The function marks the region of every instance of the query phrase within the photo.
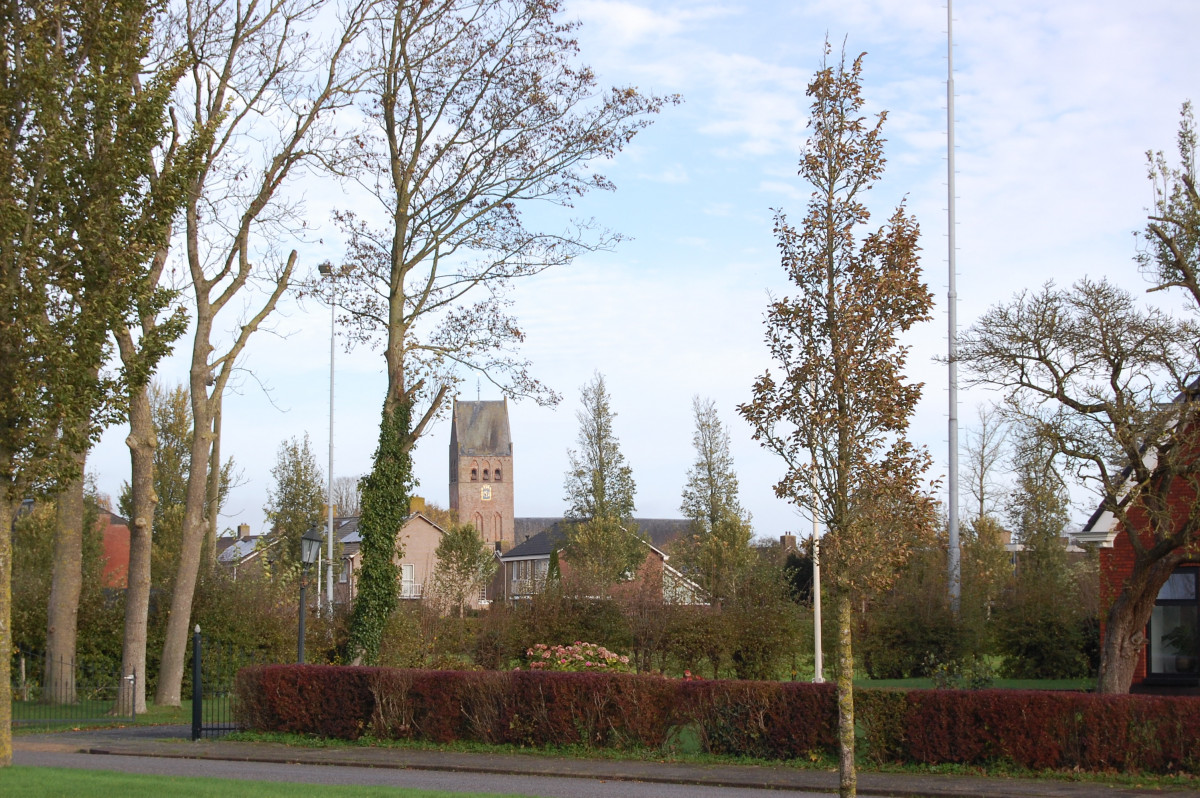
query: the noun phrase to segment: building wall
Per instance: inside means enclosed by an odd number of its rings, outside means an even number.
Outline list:
[[[1099,549],[1101,610],[1100,615],[1102,640],[1106,632],[1105,627],[1108,609],[1121,591],[1126,581],[1133,573],[1136,555],[1127,530],[1121,529],[1114,535],[1112,546]],[[1196,491],[1188,481],[1177,480],[1170,496],[1170,506],[1177,523],[1182,524],[1191,512]],[[1135,507],[1130,513],[1130,520],[1136,529],[1141,529],[1140,539],[1145,549],[1154,546],[1154,537],[1149,531],[1150,525],[1144,510]],[[1148,675],[1146,647],[1142,647],[1132,681],[1133,685],[1141,684]],[[1179,564],[1181,566],[1200,564],[1200,550],[1196,555]]]

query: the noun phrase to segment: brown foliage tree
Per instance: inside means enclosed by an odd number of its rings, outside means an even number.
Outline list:
[[[860,229],[871,217],[860,196],[880,178],[884,165],[882,129],[885,113],[871,125],[860,115],[862,55],[847,65],[844,54],[835,65],[825,61],[807,89],[812,100],[809,138],[799,173],[814,188],[803,225],[795,229],[779,211],[775,226],[783,267],[798,290],[795,297],[773,299],[767,314],[767,344],[779,371],[766,373],[755,382],[752,401],[738,408],[754,429],[754,438],[785,461],[788,471],[775,487],[776,493],[820,517],[828,531],[820,549],[835,600],[838,629],[838,689],[841,795],[855,794],[852,631],[853,598],[888,584],[913,547],[914,537],[932,528],[932,502],[919,485],[929,458],[906,441],[905,432],[922,387],[902,378],[908,348],[900,345],[897,335],[929,317],[933,299],[920,277],[916,223],[900,206],[885,226],[858,239]]]

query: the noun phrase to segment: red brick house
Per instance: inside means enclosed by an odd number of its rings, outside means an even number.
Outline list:
[[[102,547],[104,562],[101,578],[103,587],[107,588],[124,589],[128,586],[128,579],[130,552],[130,530],[127,520],[111,511],[99,509],[97,525],[102,536]]]
[[[1141,691],[1168,688],[1197,688],[1200,683],[1200,549],[1192,550],[1173,550],[1163,564],[1170,572],[1158,593],[1144,635],[1144,642],[1134,672],[1131,691]],[[1101,606],[1106,608],[1110,606],[1134,571],[1135,552],[1128,533],[1110,511],[1099,508],[1074,538],[1077,543],[1099,546]],[[1194,491],[1189,480],[1177,480],[1179,485],[1171,497],[1172,508],[1182,520],[1194,511]],[[1141,537],[1144,545],[1153,545],[1152,535],[1146,530]],[[1145,515],[1134,510],[1130,513],[1135,523]],[[1102,608],[1101,617],[1103,637],[1106,612]]]

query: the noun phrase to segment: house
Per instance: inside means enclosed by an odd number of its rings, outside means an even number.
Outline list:
[[[552,559],[557,551],[560,573],[570,573],[570,552],[566,537],[566,522],[561,519],[517,519],[516,528],[525,530],[523,539],[513,548],[500,554],[499,585],[500,595],[494,597],[510,601],[529,598],[545,589]],[[663,603],[678,604],[706,604],[702,588],[669,564],[665,548],[687,532],[688,522],[676,519],[634,519],[648,554],[636,574],[630,575],[627,586],[619,585],[613,590],[617,595],[634,591],[648,584],[654,585],[657,593],[660,589]],[[532,532],[537,522],[553,521],[539,532]]]
[[[125,589],[128,585],[131,535],[128,521],[110,510],[99,508],[97,524],[102,536],[101,542],[104,561],[101,577],[103,588]]]
[[[235,579],[240,575],[261,575],[274,561],[271,551],[279,540],[270,540],[264,535],[252,535],[248,524],[243,523],[238,526],[236,537],[221,536],[216,541],[216,558],[218,563],[231,569]]]
[[[1135,668],[1131,689],[1136,692],[1148,689],[1200,687],[1200,552],[1194,551],[1176,566],[1159,591],[1144,636],[1146,641]],[[1110,605],[1134,570],[1134,550],[1126,531],[1110,511],[1098,508],[1074,537],[1076,544],[1099,546],[1101,606]]]
[[[442,527],[424,514],[425,504],[423,498],[413,497],[409,513],[397,535],[402,554],[395,559],[400,572],[399,599],[404,600],[421,600],[430,589],[437,564],[436,550],[445,531]],[[335,518],[335,539],[341,547],[341,567],[335,581],[334,602],[341,603],[352,601],[357,593],[357,579],[362,566],[361,541],[358,517]],[[472,606],[486,605],[486,597],[482,596]]]

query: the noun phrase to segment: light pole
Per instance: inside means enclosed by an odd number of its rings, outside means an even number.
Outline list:
[[[304,665],[305,659],[306,603],[306,592],[308,572],[309,568],[317,559],[320,551],[322,536],[318,528],[314,527],[307,530],[301,538],[301,555],[302,567],[300,585],[298,648],[297,662]]]
[[[329,409],[328,471],[327,478],[327,547],[326,592],[327,611],[332,617],[334,581],[333,567],[334,555],[334,540],[333,521],[334,515],[333,492],[334,468],[334,387],[335,339],[336,281],[331,264],[327,261],[317,266],[321,275],[333,280],[330,297],[331,317],[330,348]]]

